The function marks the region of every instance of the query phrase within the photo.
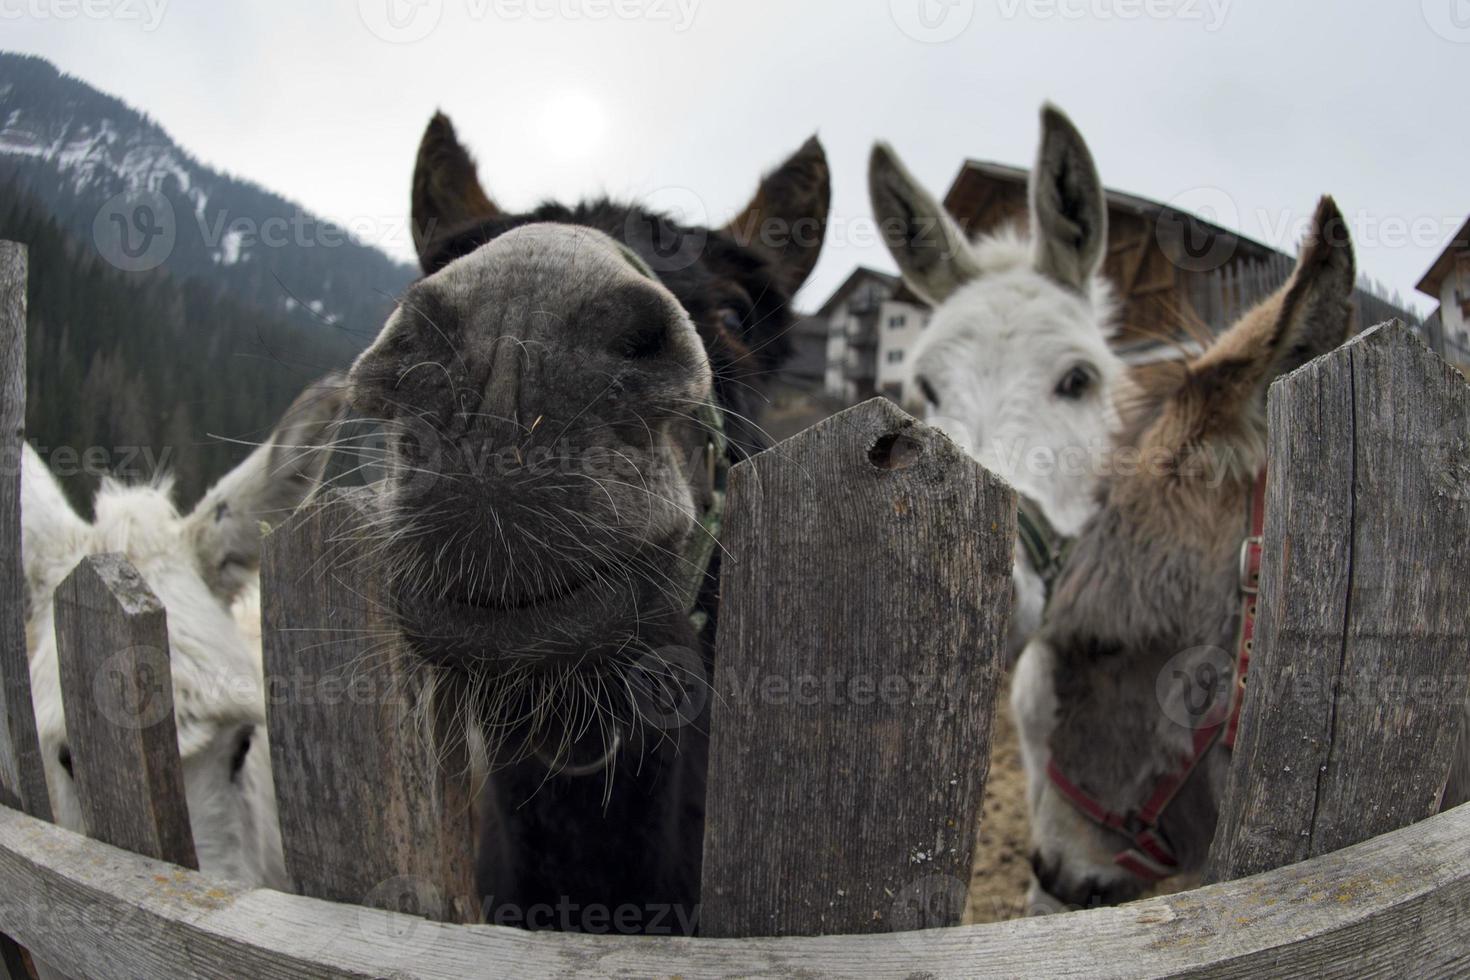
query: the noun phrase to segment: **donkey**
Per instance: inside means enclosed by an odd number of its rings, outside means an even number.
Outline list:
[[[814,138],[763,179],[751,204],[722,230],[688,227],[643,208],[602,200],[511,215],[494,205],[446,116],[431,119],[419,149],[411,194],[414,235],[423,272],[349,376],[354,409],[385,428],[389,463],[374,521],[402,634],[434,678],[435,705],[448,705],[491,772],[482,795],[479,881],[487,921],[537,928],[596,929],[583,914],[632,908],[612,927],[641,932],[692,931],[699,888],[706,754],[706,702],[717,600],[718,555],[710,560],[723,464],[764,446],[755,417],[762,381],[786,355],[790,297],[812,272],[824,235],[831,191],[825,153]]]
[[[258,629],[246,633],[235,618],[256,589],[263,521],[274,521],[290,513],[319,482],[325,460],[314,448],[322,444],[344,401],[338,377],[302,393],[266,442],[210,489],[189,515],[181,516],[173,503],[168,478],[135,487],[105,479],[94,499],[95,518],[90,524],[73,511],[46,465],[27,444],[22,457],[22,556],[27,589],[27,644],[33,700],[49,793],[59,825],[84,832],[65,723],[53,613],[55,589],[84,556],[115,552],[125,555],[166,608],[175,711],[189,817],[201,871],[249,884],[287,889],[265,723],[265,703]]]
[[[1094,461],[1106,450],[1118,426],[1112,399],[1125,376],[1125,367],[1106,342],[1115,328],[1116,301],[1101,271],[1108,241],[1105,192],[1086,142],[1068,118],[1049,104],[1041,112],[1042,142],[1029,182],[1030,233],[1007,229],[969,241],[941,205],[916,181],[886,144],[875,145],[870,162],[870,190],[875,213],[906,284],[935,309],[911,364],[912,387],[923,399],[928,420],[950,434],[981,464],[1006,478],[1026,499],[1014,570],[1016,598],[1010,636],[1010,655],[1013,660],[1040,621],[1061,538],[1074,536],[1094,511],[1098,478]]]
[[[1214,833],[1233,739],[1249,636],[1242,627],[1254,617],[1250,528],[1260,526],[1266,391],[1273,379],[1342,344],[1349,329],[1355,262],[1347,227],[1334,201],[1324,197],[1315,212],[1294,273],[1285,286],[1245,315],[1201,354],[1171,372],[1144,379],[1121,411],[1123,423],[1111,469],[1101,487],[1101,509],[1085,526],[1067,559],[1044,625],[1023,651],[1011,692],[1027,778],[1033,852],[1032,906],[1113,904],[1136,898],[1152,879],[1201,870]]]

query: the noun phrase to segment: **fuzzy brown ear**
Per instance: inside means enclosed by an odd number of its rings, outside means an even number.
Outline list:
[[[1325,195],[1319,202],[1303,244],[1298,264],[1285,290],[1270,344],[1273,360],[1267,383],[1340,346],[1346,339],[1351,324],[1352,302],[1356,281],[1355,255],[1348,226],[1333,198]]]
[[[1049,103],[1042,109],[1042,139],[1029,187],[1032,226],[1036,249],[1035,261],[1037,270],[1065,287],[1085,293],[1092,276],[1099,271],[1105,256],[1108,236],[1106,194],[1087,144],[1068,116]]]
[[[869,188],[872,207],[886,245],[894,258],[907,285],[932,306],[937,306],[963,285],[980,276],[980,268],[968,241],[960,227],[938,202],[912,175],[889,145],[879,142],[873,147],[869,164]]]
[[[793,155],[763,179],[755,195],[746,208],[723,229],[740,244],[765,256],[777,270],[781,284],[789,294],[795,293],[810,275],[818,260],[824,240],[831,199],[830,172],[824,148],[814,135]]]
[[[479,183],[474,162],[458,141],[451,120],[441,112],[436,112],[430,121],[420,142],[412,185],[411,217],[413,238],[423,271],[432,272],[429,262],[433,244],[455,231],[473,223],[497,216],[501,213]]]

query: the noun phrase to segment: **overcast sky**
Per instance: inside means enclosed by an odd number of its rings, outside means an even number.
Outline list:
[[[1470,0],[349,0],[230,3],[171,0],[0,0],[3,47],[33,53],[150,113],[196,156],[358,228],[382,227],[381,244],[406,259],[412,254],[403,232],[414,149],[423,125],[436,106],[448,112],[477,157],[486,188],[507,209],[597,193],[640,196],[719,224],[745,204],[760,173],[818,131],[834,166],[833,234],[802,303],[813,307],[858,263],[894,268],[869,229],[864,167],[872,140],[887,138],[937,194],[946,190],[966,156],[1030,166],[1041,101],[1051,98],[1071,114],[1089,141],[1108,186],[1199,210],[1269,244],[1291,248],[1319,193],[1333,192],[1351,221],[1363,271],[1431,310],[1412,288],[1470,210],[1470,135],[1464,101],[1470,78]]]

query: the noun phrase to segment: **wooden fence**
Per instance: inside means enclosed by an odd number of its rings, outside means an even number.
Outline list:
[[[1384,325],[1278,383],[1270,394],[1272,464],[1258,651],[1211,867],[1215,885],[1122,907],[979,926],[958,926],[977,825],[1007,622],[1015,504],[1012,493],[936,433],[878,399],[835,417],[731,471],[700,939],[535,933],[475,924],[468,797],[459,759],[436,766],[409,707],[416,677],[400,642],[377,643],[390,623],[382,590],[360,548],[361,499],[329,493],[269,536],[263,574],[266,673],[294,679],[291,698],[269,698],[269,725],[288,870],[299,895],[245,888],[188,870],[193,858],[170,708],[149,728],[116,731],[106,711],[70,710],[68,733],[92,840],[49,824],[25,665],[15,466],[0,487],[0,665],[7,722],[0,745],[0,924],[10,976],[25,976],[17,943],[68,976],[285,977],[912,975],[1194,976],[1455,974],[1470,955],[1470,807],[1435,815],[1464,715],[1470,628],[1470,388],[1398,325]],[[66,701],[97,697],[96,665],[106,658],[124,697],[147,675],[156,690],[169,690],[165,613],[124,561],[89,558],[61,588],[56,609]],[[0,248],[0,361],[6,459],[19,459],[23,365],[23,253]],[[371,648],[375,696],[366,699],[295,696],[353,680]],[[1395,678],[1405,696],[1336,697],[1361,675]],[[803,683],[836,673],[844,697],[800,697]],[[1315,700],[1284,681],[1313,678]]]

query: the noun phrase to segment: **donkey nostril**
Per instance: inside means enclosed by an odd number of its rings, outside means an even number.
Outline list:
[[[620,354],[630,360],[647,360],[660,357],[665,353],[668,343],[668,331],[664,324],[653,322],[640,325],[622,337],[622,347]]]
[[[1055,887],[1060,862],[1053,862],[1049,864],[1043,861],[1039,851],[1031,851],[1029,858],[1033,875],[1040,888],[1049,895],[1055,895]]]

